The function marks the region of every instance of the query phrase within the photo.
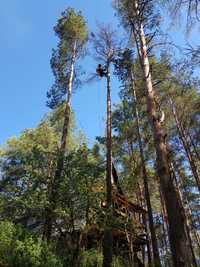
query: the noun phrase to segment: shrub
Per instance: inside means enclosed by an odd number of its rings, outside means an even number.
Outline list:
[[[96,250],[94,249],[90,249],[92,250],[89,250],[82,252],[81,259],[81,267],[101,267],[103,262],[103,258],[101,253],[100,253]]]
[[[0,266],[11,267],[62,267],[61,263],[57,256],[53,252],[52,247],[45,242],[41,240],[41,238],[36,237],[26,230],[9,222],[1,222],[0,225]]]
[[[93,249],[86,251],[82,252],[81,257],[81,267],[101,267],[103,263],[103,257],[102,253],[101,253],[94,249]],[[122,258],[114,256],[112,266],[115,267],[124,267],[128,265],[124,263]]]

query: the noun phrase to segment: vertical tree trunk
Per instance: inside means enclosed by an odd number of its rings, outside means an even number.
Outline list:
[[[185,223],[185,218],[181,212],[181,208],[176,191],[174,187],[173,183],[168,166],[167,150],[165,140],[165,135],[160,122],[156,115],[155,94],[153,87],[148,56],[147,51],[146,39],[142,22],[138,18],[137,25],[138,31],[134,34],[139,37],[139,43],[143,74],[144,74],[144,79],[146,90],[147,108],[148,118],[152,129],[157,159],[157,171],[161,186],[166,206],[169,222],[169,231],[170,243],[173,257],[174,267],[191,267],[192,263],[192,257],[189,245]],[[137,0],[134,0],[135,6],[134,6],[136,15],[139,16],[138,4]],[[135,41],[138,42],[137,38]],[[135,27],[133,30],[135,31]]]
[[[166,208],[163,197],[160,186],[160,184],[158,184],[159,188],[160,199],[161,203],[161,215],[163,223],[162,227],[163,229],[163,237],[165,245],[166,251],[166,253],[170,254],[170,258],[168,257],[166,261],[169,267],[171,266],[171,255],[170,253],[168,244],[169,242],[168,236],[169,232],[169,226],[168,219],[167,215]]]
[[[182,192],[181,192],[179,183],[177,179],[173,164],[171,164],[171,169],[173,177],[175,182],[177,193],[179,197],[180,204],[182,208],[182,212],[185,218],[186,224],[186,228],[189,241],[189,243],[193,259],[193,263],[194,267],[198,267],[197,264],[193,248],[192,242],[191,229],[187,214],[185,208],[183,204],[183,199]]]
[[[74,74],[74,67],[76,56],[76,43],[75,41],[74,46],[72,58],[70,69],[70,75],[67,87],[67,96],[65,105],[64,116],[64,120],[62,132],[60,150],[58,154],[57,163],[51,190],[49,196],[49,205],[46,209],[46,216],[44,226],[44,231],[43,235],[47,240],[51,240],[52,228],[53,222],[55,218],[54,217],[54,211],[56,207],[56,203],[58,194],[58,187],[60,183],[64,162],[64,157],[69,129],[70,116],[71,112],[71,107],[72,89]]]
[[[189,128],[186,134],[186,139],[188,135],[188,137],[189,141],[193,149],[195,155],[198,160],[200,161],[200,155],[194,142],[193,137],[192,138]]]
[[[146,214],[142,213],[142,220],[145,227],[145,231],[147,235],[147,248],[148,262],[148,266],[151,267],[152,265],[151,247],[150,246],[150,238],[147,222]],[[146,205],[146,201],[144,199],[145,195],[142,191],[140,184],[138,184],[139,191],[140,195],[140,203],[139,205],[143,207],[144,202]],[[144,198],[143,196],[144,194]]]
[[[166,225],[162,209],[161,212],[162,225],[163,239],[163,249],[165,252],[165,256],[168,252],[168,247],[167,236],[167,232]],[[166,260],[167,266],[170,266],[170,262],[168,258]]]
[[[131,73],[131,77],[132,89],[134,101],[134,111],[136,118],[137,137],[139,145],[141,162],[142,168],[143,179],[145,198],[147,207],[149,223],[149,227],[151,234],[152,246],[153,250],[154,262],[156,267],[161,267],[161,263],[159,253],[157,241],[156,236],[153,219],[153,213],[150,198],[148,183],[148,177],[147,173],[145,160],[143,147],[142,143],[142,139],[140,131],[140,123],[138,111],[137,102],[137,98],[134,83],[134,78],[132,70]]]
[[[186,135],[184,130],[178,117],[175,105],[170,97],[169,99],[173,114],[176,124],[179,136],[179,138],[180,138],[186,153],[186,155],[188,159],[191,169],[192,172],[197,184],[197,186],[200,192],[200,177],[198,173],[197,166],[196,166],[192,151],[191,151],[189,143],[188,143]]]
[[[192,232],[195,237],[197,246],[199,251],[199,257],[200,255],[200,238],[199,231],[198,233],[194,223],[193,218],[192,212],[190,206],[189,208],[189,203],[187,199],[184,199],[185,203],[186,202],[187,207],[186,209],[186,213],[189,215],[187,215],[190,220],[192,228],[191,226],[191,228]]]
[[[195,236],[197,246],[200,253],[200,239],[199,234],[195,228],[195,225],[194,225],[192,212],[187,197],[184,197],[185,208],[185,212],[188,219],[188,225],[189,223],[191,233],[193,233],[194,238]],[[179,168],[176,168],[177,173],[179,178],[179,182],[176,177],[176,182],[177,186],[179,189],[182,201],[183,203],[183,196],[180,190],[181,187],[183,187],[182,180],[182,176],[180,171]],[[175,166],[175,164],[173,161],[173,165]]]
[[[106,178],[106,188],[107,202],[106,223],[104,234],[103,247],[103,267],[111,267],[112,265],[113,244],[112,225],[111,227],[112,213],[113,215],[112,208],[112,127],[111,106],[111,95],[110,74],[110,63],[108,59],[107,66],[107,97],[107,157]]]
[[[169,234],[169,226],[168,217],[166,209],[166,206],[164,202],[164,198],[160,187],[160,183],[159,186],[159,191],[161,204],[163,217],[164,218],[164,222],[165,228],[167,233]]]

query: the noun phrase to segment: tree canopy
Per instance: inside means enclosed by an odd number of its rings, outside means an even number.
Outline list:
[[[62,12],[53,30],[57,38],[57,46],[53,50],[50,63],[54,78],[53,84],[47,93],[47,106],[51,109],[35,128],[23,130],[19,136],[10,138],[0,149],[0,267],[60,267],[64,266],[85,267],[146,267],[198,267],[200,262],[200,135],[199,46],[190,48],[183,47],[179,56],[175,54],[176,45],[163,38],[163,20],[174,21],[180,11],[186,18],[186,29],[199,22],[199,1],[114,0],[110,1],[119,22],[120,31],[105,23],[98,23],[96,32],[91,32],[82,13],[70,7]],[[88,63],[97,65],[96,75],[105,86],[106,98],[106,107],[105,134],[96,137],[96,141],[91,143],[76,123],[77,115],[73,108],[73,94],[82,81],[81,70]],[[118,84],[119,102],[113,103],[112,94]],[[166,7],[170,12],[166,16]],[[95,59],[95,64],[90,58]],[[84,98],[83,103],[87,105]]]

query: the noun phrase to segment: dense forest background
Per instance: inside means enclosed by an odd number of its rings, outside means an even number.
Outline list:
[[[200,266],[200,106],[199,81],[200,45],[190,45],[190,35],[199,28],[200,9],[199,2],[194,0],[157,1],[153,0],[114,0],[110,2],[114,14],[113,18],[118,24],[116,28],[99,18],[95,31],[90,29],[86,18],[81,11],[68,7],[55,20],[54,33],[58,42],[52,49],[50,64],[54,78],[51,86],[47,90],[46,104],[48,111],[35,128],[26,129],[17,137],[10,138],[0,149],[0,267],[60,267],[64,266],[83,267],[167,266],[184,267]],[[103,90],[99,103],[102,113],[99,122],[103,129],[102,134],[91,141],[77,125],[77,114],[73,107],[73,97],[81,89],[85,107],[94,101],[91,97],[85,101],[83,88],[91,87],[95,90]],[[170,36],[170,31],[181,24],[182,33],[187,39],[185,44],[176,43]],[[96,122],[90,124],[91,129],[98,126]],[[92,64],[91,71],[86,65]],[[84,118],[82,124],[89,118]]]

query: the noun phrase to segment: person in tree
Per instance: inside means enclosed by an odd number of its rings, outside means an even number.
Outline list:
[[[99,64],[98,65],[98,66],[96,70],[97,74],[102,78],[102,77],[106,77],[107,75],[106,69],[101,66],[103,65]]]

